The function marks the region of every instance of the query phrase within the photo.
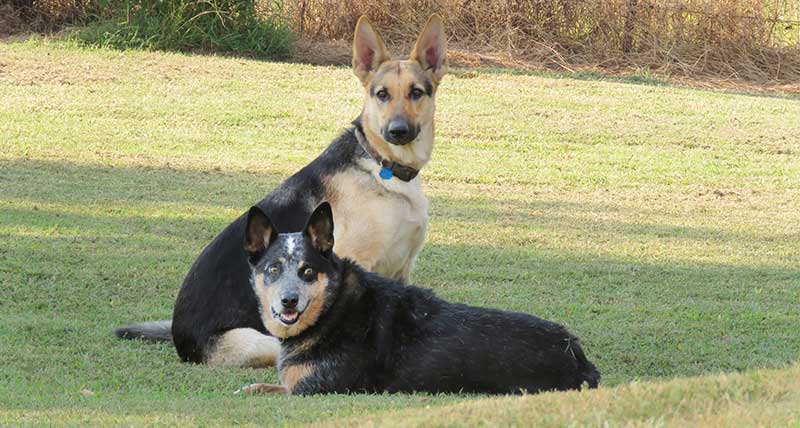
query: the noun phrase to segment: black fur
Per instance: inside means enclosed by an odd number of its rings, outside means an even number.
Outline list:
[[[584,382],[594,389],[598,384],[601,375],[586,357],[578,339],[560,325],[527,314],[449,303],[437,297],[429,290],[402,284],[364,271],[351,261],[332,259],[336,272],[327,291],[328,306],[316,324],[297,336],[284,340],[279,369],[302,363],[313,367],[312,374],[301,380],[291,392],[297,394],[369,392],[453,392],[501,394],[555,390],[579,389]]]
[[[156,342],[167,341],[172,341],[171,329],[171,325],[170,321],[152,321],[133,324],[120,328],[114,330],[115,335],[119,338],[124,339],[137,339]]]
[[[236,328],[251,328],[268,335],[260,317],[258,307],[249,279],[247,255],[242,247],[246,217],[244,213],[220,233],[201,253],[192,266],[185,279],[177,298],[174,309],[170,335],[162,330],[156,332],[131,325],[114,330],[118,337],[127,339],[136,338],[150,340],[172,340],[181,359],[188,362],[200,363],[204,361],[217,335]],[[353,129],[349,129],[330,144],[325,151],[308,165],[286,180],[257,204],[269,217],[276,229],[287,232],[300,231],[314,208],[322,201],[325,195],[324,178],[347,168],[357,167],[356,160],[367,155],[357,143]],[[352,124],[360,128],[360,119],[356,119]]]
[[[261,315],[277,336],[283,337],[278,367],[285,382],[284,372],[292,371],[287,389],[294,394],[369,392],[459,392],[500,394],[578,389],[585,383],[590,387],[597,387],[601,375],[586,357],[578,339],[561,326],[528,314],[449,303],[437,297],[429,290],[403,284],[365,271],[348,259],[341,260],[332,252],[314,244],[333,239],[334,222],[328,203],[323,203],[312,215],[303,237],[304,246],[293,246],[293,253],[286,253],[285,246],[273,245],[264,251],[251,249],[251,254],[264,254],[259,260],[253,260],[247,271],[253,278],[252,286],[260,292],[282,293],[285,287],[283,276],[276,273],[267,281],[266,266],[281,266],[289,259],[302,260],[316,272],[324,272],[327,279],[322,293],[314,292],[314,299],[324,299],[315,314],[300,317],[312,316],[303,329],[288,334],[268,311]],[[251,216],[251,235],[259,237],[270,220],[256,221],[263,214],[255,210],[259,216]],[[288,288],[292,293],[307,294],[309,289],[294,285]],[[282,234],[275,240],[290,239],[292,235]]]

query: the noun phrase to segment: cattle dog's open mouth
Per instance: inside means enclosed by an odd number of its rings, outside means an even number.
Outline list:
[[[296,323],[299,319],[303,312],[303,311],[298,312],[294,310],[284,310],[280,313],[273,309],[272,308],[272,313],[274,317],[280,321],[283,325],[289,326]]]

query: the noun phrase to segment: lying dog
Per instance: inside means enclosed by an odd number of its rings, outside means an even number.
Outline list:
[[[257,204],[282,231],[300,231],[314,208],[324,200],[330,201],[341,227],[337,229],[337,253],[357,261],[364,268],[401,281],[408,281],[415,260],[424,243],[428,218],[428,203],[422,192],[418,172],[430,160],[434,137],[434,100],[437,88],[446,70],[446,40],[441,19],[434,14],[422,31],[408,60],[392,60],[380,37],[363,16],[357,23],[353,46],[353,70],[364,86],[364,108],[352,126],[311,163],[289,178]],[[173,341],[179,356],[185,361],[215,365],[261,367],[274,364],[279,350],[279,342],[266,334],[249,281],[247,256],[240,245],[246,218],[241,216],[220,233],[201,253],[187,274],[175,304],[172,320],[135,324],[115,330],[118,337]]]
[[[409,286],[365,271],[350,260],[338,258],[334,252],[334,225],[330,206],[324,202],[313,212],[303,232],[279,234],[267,216],[257,207],[250,208],[243,247],[249,255],[251,283],[259,303],[261,317],[269,332],[282,340],[278,368],[282,385],[254,384],[239,390],[247,393],[268,392],[299,394],[368,392],[456,392],[500,394],[578,389],[586,382],[592,389],[598,385],[600,374],[586,357],[577,338],[560,325],[526,314],[449,303],[436,297],[430,290]]]

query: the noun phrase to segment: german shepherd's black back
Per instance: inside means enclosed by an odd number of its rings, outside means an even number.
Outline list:
[[[362,112],[352,125],[316,159],[284,182],[257,204],[283,232],[300,231],[312,210],[323,200],[330,202],[342,226],[337,237],[337,253],[358,261],[364,268],[404,282],[408,280],[417,256],[424,244],[428,219],[428,206],[418,174],[430,159],[434,141],[435,94],[446,69],[446,39],[441,19],[434,14],[424,27],[408,59],[392,59],[382,40],[364,16],[356,26],[353,47],[353,71],[362,83],[365,97]],[[246,219],[242,215],[220,233],[201,253],[186,276],[175,304],[172,320],[134,324],[115,330],[118,337],[154,340],[172,340],[180,357],[185,361],[216,365],[258,367],[274,365],[280,348],[277,340],[268,334],[259,316],[258,305],[249,282],[247,257],[240,244]]]
[[[201,362],[208,357],[208,349],[205,345],[206,339],[223,332],[240,328],[250,328],[264,334],[268,334],[261,321],[257,304],[253,297],[248,270],[247,257],[241,246],[241,241],[245,231],[246,215],[242,215],[232,223],[205,248],[191,268],[175,303],[172,326],[174,344],[181,358],[187,361]],[[314,208],[325,197],[321,177],[336,175],[337,170],[349,167],[359,156],[353,131],[348,131],[333,142],[318,158],[289,178],[256,205],[275,219],[275,226],[287,231],[300,231]]]
[[[450,303],[435,296],[430,290],[409,286],[365,271],[348,259],[340,259],[333,253],[333,219],[329,205],[325,202],[313,213],[303,233],[278,234],[268,217],[257,207],[251,208],[245,240],[248,253],[253,290],[259,301],[261,318],[271,333],[282,340],[278,366],[284,392],[295,394],[367,392],[460,392],[500,394],[578,389],[585,383],[590,387],[598,386],[601,374],[586,357],[578,339],[561,326],[528,314]],[[263,386],[250,387],[251,391],[264,390]]]

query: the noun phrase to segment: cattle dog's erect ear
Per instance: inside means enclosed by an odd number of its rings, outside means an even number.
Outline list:
[[[277,233],[272,225],[270,220],[262,210],[256,206],[252,206],[248,213],[244,243],[244,249],[252,258],[257,257],[277,238]]]
[[[334,228],[331,206],[328,202],[322,202],[311,215],[304,231],[305,236],[309,238],[313,247],[326,255],[332,249],[334,242],[333,228]]]
[[[435,14],[430,17],[418,38],[409,58],[418,62],[424,70],[430,74],[436,84],[439,84],[447,68],[446,54],[447,42],[442,20],[439,15]]]
[[[373,28],[366,16],[361,16],[357,23],[355,31],[353,46],[353,55],[352,64],[355,75],[361,80],[362,84],[366,86],[370,80],[373,74],[383,62],[389,60],[390,56],[381,38]]]

